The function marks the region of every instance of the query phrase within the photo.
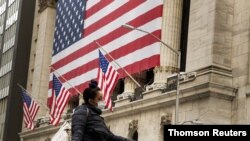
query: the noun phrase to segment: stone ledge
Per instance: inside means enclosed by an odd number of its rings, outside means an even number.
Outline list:
[[[219,65],[213,64],[214,65],[207,66],[203,68],[196,70],[197,74],[197,77],[203,75],[211,73],[219,74],[224,76],[231,77],[232,77],[232,70],[231,68]]]
[[[125,105],[130,102],[130,98],[128,97],[126,98],[120,99],[115,101],[115,105],[117,106],[121,106]]]
[[[65,120],[60,122],[58,126],[50,125],[45,126],[37,128],[33,129],[35,130],[30,130],[19,133],[20,138],[22,139],[26,139],[33,138],[46,135],[56,133],[60,128],[63,124],[63,123],[67,121],[71,121],[71,119],[69,120]]]
[[[160,94],[161,94],[162,89],[160,88],[156,89],[155,89],[148,91],[142,93],[143,97],[143,99],[151,98],[159,95]]]
[[[37,128],[36,128],[33,130],[26,131],[19,133],[20,137],[20,138],[25,139],[37,137],[40,135],[44,135],[54,133],[56,133],[59,129],[63,123],[62,121],[58,126],[55,127],[54,125],[49,125]]]
[[[128,103],[126,105],[114,107],[112,113],[108,111],[104,111],[103,113],[103,117],[107,119],[112,118],[129,115],[134,113],[152,109],[163,106],[175,105],[176,96],[176,92],[175,91],[171,91],[169,92],[163,93],[153,97],[146,98]],[[220,98],[231,101],[235,96],[235,93],[237,89],[231,87],[225,86],[219,84],[206,82],[206,83],[201,84],[191,87],[183,89],[180,90],[180,94],[179,96],[180,102],[183,102],[210,96]],[[161,90],[154,90],[154,92],[158,92]]]

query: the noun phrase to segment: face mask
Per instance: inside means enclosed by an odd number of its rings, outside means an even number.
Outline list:
[[[105,109],[105,102],[103,101],[99,101],[98,104],[97,108],[99,108],[101,110]]]

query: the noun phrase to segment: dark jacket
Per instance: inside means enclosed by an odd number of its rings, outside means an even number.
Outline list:
[[[133,141],[119,136],[114,135],[107,127],[105,123],[103,118],[100,116],[102,112],[101,110],[93,106],[87,105],[81,105],[76,108],[74,113],[72,117],[72,141]]]

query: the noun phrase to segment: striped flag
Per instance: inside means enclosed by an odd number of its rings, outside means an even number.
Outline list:
[[[98,75],[97,79],[98,81],[98,85],[101,89],[104,95],[105,107],[110,109],[112,112],[112,102],[110,97],[111,95],[111,93],[114,88],[116,83],[117,83],[119,76],[118,72],[116,71],[103,55],[100,50],[99,52],[99,62]]]
[[[33,122],[36,115],[39,109],[39,105],[33,100],[32,100],[30,96],[27,95],[26,91],[22,89],[21,96],[22,96],[23,104],[24,119],[25,125],[26,128],[31,129],[33,130],[34,128],[34,124]]]
[[[50,111],[51,120],[50,123],[56,126],[60,122],[61,116],[69,100],[71,95],[67,89],[66,90],[63,84],[61,84],[61,83],[55,75],[53,75],[53,79],[52,96],[52,105]]]
[[[160,65],[160,43],[150,35],[134,30],[130,30],[121,26],[124,24],[128,24],[145,30],[161,38],[162,9],[163,5],[163,0],[81,0],[58,0],[54,44],[53,48],[52,67],[71,83],[73,87],[69,87],[69,91],[73,94],[78,93],[72,88],[74,87],[80,91],[82,91],[86,88],[89,81],[96,78],[98,71],[98,63],[99,59],[98,52],[98,47],[94,41],[98,41],[114,58],[117,62],[131,74],[133,74]],[[52,73],[51,71],[50,85],[48,95],[48,103],[50,106],[52,95]],[[115,65],[113,66],[119,73],[121,78],[127,75]],[[62,83],[66,83],[63,80]]]

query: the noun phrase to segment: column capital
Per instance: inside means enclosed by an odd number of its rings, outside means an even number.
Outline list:
[[[154,73],[158,73],[161,72],[159,73],[165,72],[169,72],[174,73],[178,72],[179,69],[175,67],[169,66],[157,66],[159,67],[155,67],[154,72]]]
[[[56,4],[57,0],[39,0],[39,11],[38,12],[40,13],[44,11],[47,7],[56,8]]]

